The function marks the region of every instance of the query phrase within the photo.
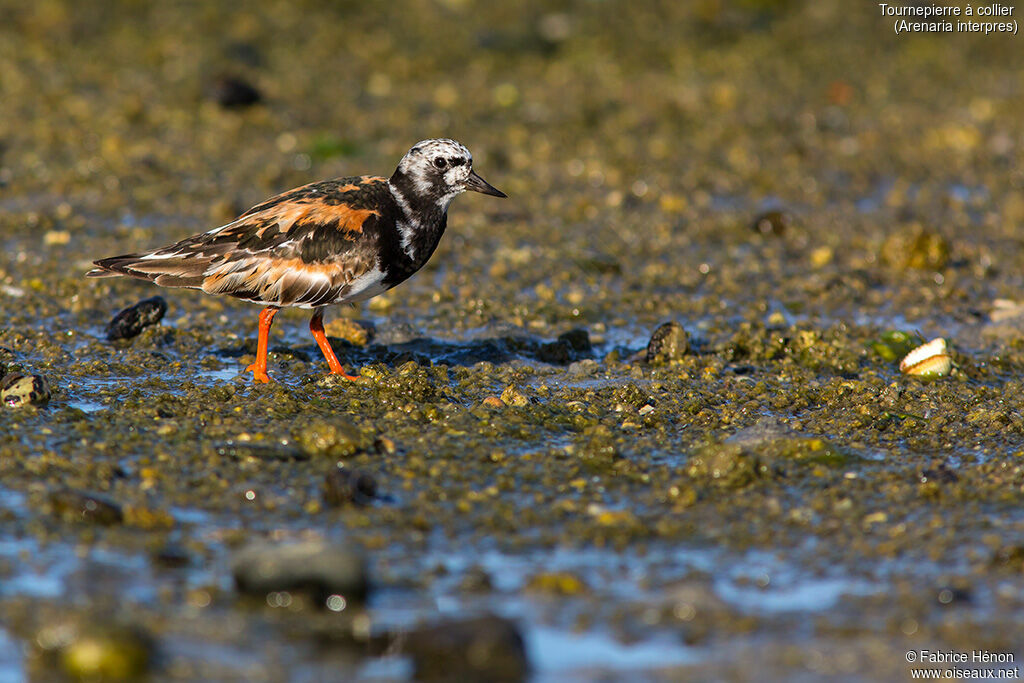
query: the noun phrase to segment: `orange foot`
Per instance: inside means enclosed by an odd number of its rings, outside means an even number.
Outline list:
[[[343,371],[345,370],[340,370],[336,371],[332,370],[329,374],[334,375],[338,375],[342,378],[346,380],[353,381],[361,381],[363,378],[357,375],[350,375]]]
[[[271,381],[269,376],[266,372],[265,368],[259,368],[255,362],[246,368],[246,372],[253,372],[253,377],[255,382],[264,383],[268,383]]]

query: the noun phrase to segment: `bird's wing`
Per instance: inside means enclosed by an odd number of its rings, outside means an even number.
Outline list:
[[[353,177],[315,183],[290,190],[248,210],[232,223],[149,253],[128,255],[99,260],[90,276],[121,274],[153,281],[162,286],[199,288],[210,294],[225,294],[256,302],[284,306],[317,306],[374,292],[382,277],[377,262],[376,237],[368,231],[380,217],[380,196],[387,179],[375,177]]]

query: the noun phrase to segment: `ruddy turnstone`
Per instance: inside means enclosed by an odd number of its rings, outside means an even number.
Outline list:
[[[344,371],[324,333],[322,318],[324,306],[373,298],[404,281],[423,266],[435,250],[446,227],[448,205],[466,189],[498,197],[507,196],[474,173],[468,148],[450,138],[420,141],[405,154],[391,178],[372,176],[347,177],[304,185],[271,198],[251,208],[229,224],[152,251],[97,260],[88,277],[128,276],[151,281],[161,286],[200,289],[209,294],[223,294],[266,306],[260,314],[256,361],[246,368],[258,382],[266,382],[268,336],[276,312],[285,306],[314,309],[309,328],[333,373],[355,380]]]

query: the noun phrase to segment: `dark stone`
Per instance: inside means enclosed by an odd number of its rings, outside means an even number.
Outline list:
[[[946,463],[941,461],[932,464],[932,466],[921,471],[919,478],[920,483],[934,482],[940,484],[949,484],[958,482],[959,478],[955,471],[949,468]]]
[[[406,648],[413,661],[415,679],[426,681],[479,681],[512,682],[525,680],[529,670],[523,639],[516,624],[509,620],[494,616],[485,616],[474,618],[429,624],[410,633],[406,642]]]
[[[304,541],[278,544],[263,542],[252,543],[236,553],[231,562],[232,573],[237,587],[241,593],[262,597],[271,592],[292,591],[306,594],[320,606],[325,606],[331,596],[340,595],[349,603],[365,601],[368,591],[368,578],[363,554],[351,546],[323,541]]]
[[[686,354],[689,348],[688,343],[688,336],[684,328],[676,322],[672,321],[663,324],[655,330],[647,346],[646,361],[652,364],[661,364],[680,359]]]
[[[622,273],[622,267],[619,261],[609,256],[601,254],[580,257],[575,259],[575,264],[585,272],[602,275],[617,275]]]
[[[579,328],[575,328],[559,336],[557,341],[562,341],[568,343],[573,350],[579,352],[587,352],[591,351],[592,347],[587,329]]]
[[[484,593],[491,592],[494,588],[492,579],[489,573],[482,567],[477,564],[467,569],[465,573],[459,582],[459,589],[464,592],[471,593]]]
[[[207,97],[216,102],[222,107],[228,109],[235,109],[248,107],[260,103],[263,99],[260,91],[242,78],[236,76],[224,75],[214,80],[207,88]]]
[[[185,567],[191,564],[192,558],[189,552],[183,545],[173,542],[168,542],[154,551],[151,558],[159,565],[168,568],[176,568]]]
[[[161,296],[155,296],[139,302],[132,306],[122,310],[111,320],[106,329],[106,336],[109,341],[132,338],[141,333],[143,329],[160,321],[163,317],[167,310],[167,303]]]
[[[0,402],[9,407],[15,408],[30,405],[41,406],[47,404],[51,396],[48,383],[45,378],[39,375],[30,375],[12,372],[3,376],[0,382]]]
[[[792,220],[789,214],[782,211],[775,210],[762,213],[755,217],[751,226],[754,231],[764,235],[781,236],[791,224]]]
[[[49,500],[53,513],[65,521],[70,522],[82,522],[101,525],[112,525],[122,523],[124,515],[121,505],[107,496],[96,493],[71,489],[60,489],[50,493]]]
[[[377,494],[377,484],[372,475],[361,471],[344,468],[334,468],[325,476],[324,491],[324,499],[328,505],[338,507],[352,504],[361,506],[370,504]]]
[[[559,365],[564,365],[570,362],[571,354],[571,347],[568,342],[561,340],[541,344],[537,350],[537,359],[543,362]]]
[[[961,586],[950,585],[940,587],[936,593],[936,602],[942,606],[958,604],[970,604],[974,601],[972,592],[969,587]]]

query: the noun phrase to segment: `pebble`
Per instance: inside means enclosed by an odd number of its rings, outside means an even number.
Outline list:
[[[374,330],[372,324],[341,317],[330,321],[325,327],[325,331],[328,336],[344,340],[355,346],[361,347],[366,346],[373,337]]]
[[[662,364],[681,359],[689,351],[688,336],[684,328],[673,320],[663,324],[656,329],[649,340],[646,353],[646,361],[651,364]]]
[[[263,98],[261,92],[247,81],[240,77],[229,75],[222,75],[207,86],[207,97],[226,109],[238,109],[248,107],[260,103]]]
[[[573,351],[580,352],[588,352],[592,350],[592,346],[588,331],[582,328],[575,328],[557,337],[557,340],[567,343]]]
[[[350,505],[364,506],[370,504],[377,494],[377,483],[373,476],[363,471],[336,467],[326,474],[324,485],[324,500],[328,505],[336,507]]]
[[[692,479],[707,482],[726,489],[740,489],[765,476],[766,468],[757,456],[736,444],[710,443],[697,450],[690,458],[686,467],[686,473]]]
[[[567,369],[567,373],[572,376],[587,376],[596,374],[600,367],[599,363],[593,359],[584,359],[570,364]]]
[[[365,601],[368,591],[368,580],[365,560],[361,552],[350,545],[319,540],[283,543],[253,542],[237,552],[231,560],[231,570],[238,590],[244,594],[263,597],[272,592],[293,591],[307,594],[321,606],[326,606],[329,600],[336,602],[339,595],[346,603]]]
[[[139,626],[123,624],[96,622],[97,617],[83,618],[80,622],[64,621],[42,627],[34,639],[45,659],[58,667],[61,673],[74,680],[94,680],[117,681],[134,680],[145,676],[151,667],[155,649],[153,638]]]
[[[953,246],[941,235],[917,225],[907,231],[894,234],[884,241],[881,251],[881,259],[887,264],[898,269],[917,269],[935,271],[944,269],[949,263]]]
[[[357,452],[370,449],[373,445],[374,439],[354,424],[346,420],[337,418],[332,420],[316,419],[293,432],[294,439],[306,453],[315,456],[326,456],[336,458],[349,457]]]
[[[161,296],[155,296],[139,302],[119,312],[107,325],[106,334],[108,341],[133,338],[141,333],[143,329],[159,322],[167,311],[167,303]]]
[[[110,498],[101,494],[73,489],[59,489],[50,493],[49,502],[53,513],[65,521],[70,522],[82,522],[107,526],[121,523],[124,519],[124,513],[121,505]]]
[[[530,401],[528,397],[519,389],[514,385],[509,384],[502,393],[500,399],[503,404],[518,407],[523,407],[529,405]]]
[[[567,571],[546,571],[533,575],[526,584],[526,589],[534,591],[562,595],[577,595],[588,589],[587,584],[581,577],[574,573]]]
[[[537,357],[540,361],[557,365],[564,365],[570,362],[572,348],[568,342],[562,339],[553,342],[543,343],[538,347],[537,353]]]
[[[419,628],[409,634],[405,645],[413,663],[415,681],[479,681],[512,682],[524,680],[530,671],[522,636],[517,625],[510,620],[495,616],[484,616],[468,619],[444,621]]]
[[[752,229],[760,234],[764,235],[779,236],[783,235],[791,224],[792,220],[790,215],[782,211],[775,210],[762,213],[755,217],[752,223]]]
[[[9,373],[0,380],[0,401],[8,407],[16,408],[28,405],[41,406],[47,404],[51,396],[48,382],[41,375],[29,375],[18,373]]]

